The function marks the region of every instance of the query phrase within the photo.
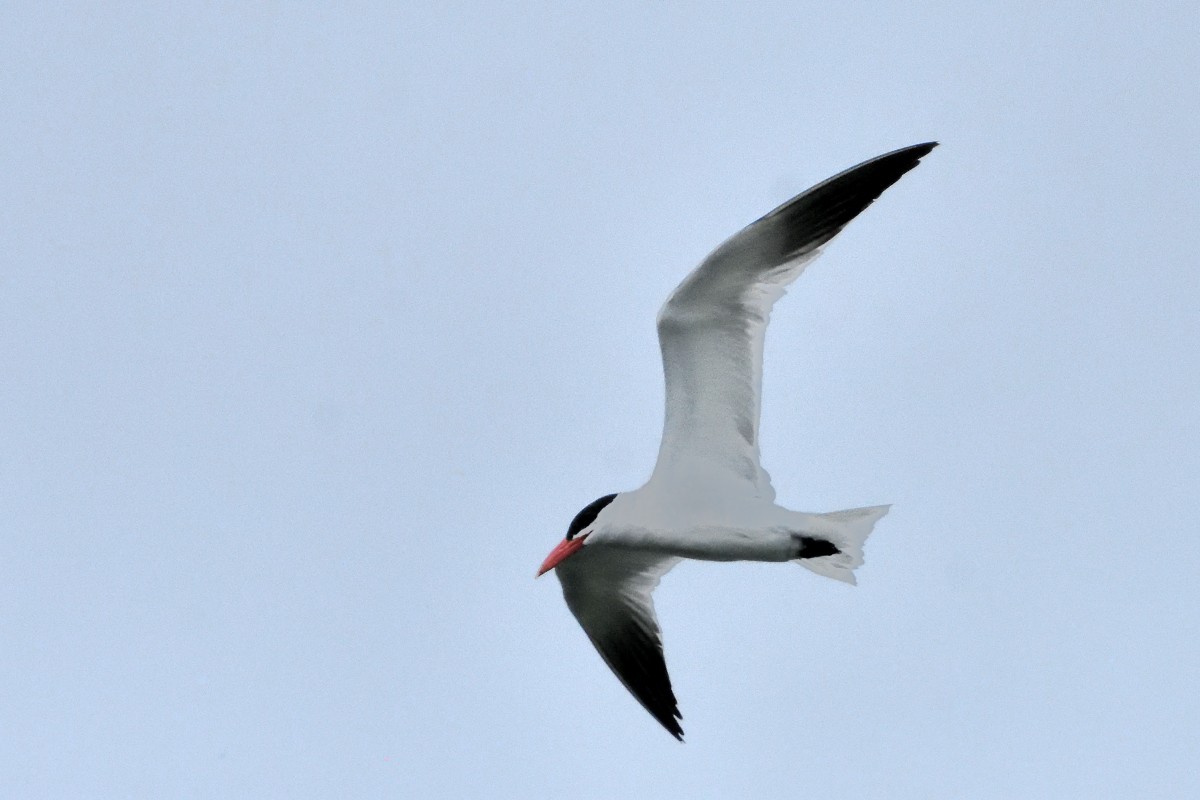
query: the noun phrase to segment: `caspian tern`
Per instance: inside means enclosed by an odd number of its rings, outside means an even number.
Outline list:
[[[607,665],[648,712],[677,739],[682,740],[681,716],[670,681],[651,595],[664,574],[684,558],[717,561],[795,562],[819,574],[854,585],[854,570],[863,563],[863,546],[874,525],[890,508],[884,505],[817,514],[792,511],[775,504],[770,478],[761,466],[758,435],[764,336],[772,306],[829,241],[938,144],[931,142],[899,149],[864,162],[822,182],[776,208],[720,245],[674,290],[658,314],[657,325],[666,382],[665,425],[657,462],[649,481],[638,490],[606,495],[585,506],[570,523],[565,539],[552,550],[536,574],[556,570],[568,606]]]

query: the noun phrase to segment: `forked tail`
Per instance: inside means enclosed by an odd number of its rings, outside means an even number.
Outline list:
[[[890,504],[831,512],[820,516],[832,523],[832,530],[824,534],[840,551],[828,556],[795,559],[797,563],[818,574],[854,585],[856,581],[854,570],[863,563],[863,546],[877,521],[889,512]]]

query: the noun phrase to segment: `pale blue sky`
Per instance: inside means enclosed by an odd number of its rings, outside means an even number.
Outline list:
[[[1200,540],[1193,505],[1200,480],[1200,189],[1200,14],[1194,4],[933,3],[634,4],[590,4],[5,4],[0,21],[0,796],[28,798],[722,797],[949,798],[1196,796],[1200,709]],[[665,579],[656,597],[688,744],[671,740],[610,675],[537,565],[585,502],[643,481],[657,451],[663,397],[653,317],[669,290],[715,243],[797,191],[867,157],[929,138],[944,144],[846,230],[777,307],[767,343],[762,450],[782,503],[809,512],[894,502],[872,539],[856,590],[786,565],[684,564]]]

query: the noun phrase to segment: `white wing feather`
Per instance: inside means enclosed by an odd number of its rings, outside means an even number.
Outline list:
[[[711,486],[772,501],[775,495],[768,475],[760,464],[759,431],[764,337],[772,306],[829,240],[936,145],[930,142],[898,150],[864,162],[809,189],[740,231],[712,252],[672,293],[657,316],[666,385],[666,409],[663,437],[651,484],[683,483],[691,488]]]

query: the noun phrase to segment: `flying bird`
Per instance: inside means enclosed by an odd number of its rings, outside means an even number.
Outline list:
[[[772,305],[836,234],[938,145],[930,141],[878,156],[821,182],[757,220],[717,247],[671,294],[656,318],[666,383],[665,424],[656,466],[646,484],[637,490],[605,495],[583,508],[570,523],[565,539],[550,552],[537,574],[556,570],[567,605],[605,662],[644,708],[673,736],[682,741],[681,717],[666,666],[652,594],[663,575],[684,558],[717,561],[795,562],[820,575],[855,584],[854,570],[863,563],[863,546],[875,523],[889,511],[886,505],[822,513],[804,513],[777,506],[769,476],[760,464],[759,426],[764,337]]]

